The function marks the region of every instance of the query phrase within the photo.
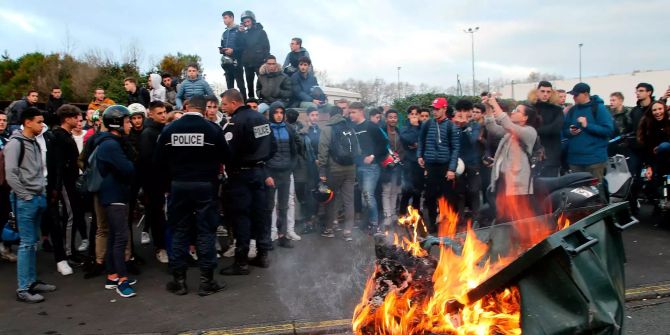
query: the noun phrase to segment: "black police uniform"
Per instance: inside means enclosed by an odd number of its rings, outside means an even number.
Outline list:
[[[170,198],[168,202],[168,223],[173,233],[170,262],[171,270],[185,272],[187,265],[190,226],[195,224],[197,229],[197,253],[201,272],[210,273],[216,268],[217,262],[215,244],[218,221],[217,201],[218,179],[221,164],[231,156],[221,128],[203,117],[199,112],[189,112],[179,119],[165,127],[158,139],[156,150],[156,163],[166,168],[165,178],[170,181]]]
[[[224,128],[225,138],[228,143],[233,159],[225,165],[227,177],[226,198],[235,200],[226,202],[226,215],[231,217],[236,240],[235,265],[246,265],[251,236],[254,236],[259,253],[266,253],[272,248],[270,234],[270,223],[263,218],[266,207],[266,190],[265,181],[268,176],[265,170],[265,163],[273,154],[273,138],[268,120],[261,114],[245,106],[236,109],[230,121]]]

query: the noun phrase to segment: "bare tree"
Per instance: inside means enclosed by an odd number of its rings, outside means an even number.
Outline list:
[[[122,64],[130,64],[134,66],[139,71],[139,65],[142,61],[143,55],[143,51],[139,44],[138,40],[134,38],[127,44],[123,47],[122,52]]]
[[[65,30],[65,34],[62,41],[63,47],[62,55],[74,55],[76,49],[78,44],[76,40],[72,35],[69,28],[69,25],[66,24]]]

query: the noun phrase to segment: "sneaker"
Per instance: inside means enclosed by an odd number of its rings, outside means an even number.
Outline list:
[[[31,285],[29,289],[30,292],[35,293],[52,292],[56,290],[56,286],[54,285],[45,283],[41,281],[37,280],[32,284]]]
[[[236,246],[234,241],[229,247],[223,254],[223,256],[228,258],[233,257],[234,257],[235,253]]]
[[[127,298],[135,296],[136,294],[135,290],[131,287],[131,285],[128,280],[126,280],[118,285],[116,288],[116,292],[122,297]]]
[[[146,245],[151,243],[151,238],[149,233],[143,231],[141,234],[141,243],[142,245]]]
[[[335,222],[333,226],[333,230],[336,232],[341,231],[343,230],[339,224],[338,222]]]
[[[156,253],[156,257],[159,262],[165,264],[167,264],[169,260],[168,259],[168,255],[165,249],[161,249]]]
[[[17,255],[12,252],[11,248],[6,248],[4,245],[0,244],[0,258],[6,260],[10,262],[17,262]]]
[[[80,245],[77,249],[79,252],[83,252],[88,250],[89,244],[89,240],[87,239],[83,239]]]
[[[105,289],[109,289],[109,290],[117,288],[119,279],[120,278],[112,279],[107,278],[105,284]],[[137,281],[136,279],[129,278],[123,283],[128,283],[128,285],[134,285],[138,282]]]
[[[288,231],[286,235],[286,237],[290,239],[290,240],[299,241],[301,240],[301,237],[294,232],[296,231]]]
[[[327,229],[323,231],[321,235],[322,237],[333,238],[335,237],[335,235],[332,229]]]
[[[343,239],[348,242],[353,241],[352,235],[351,231],[344,231],[343,235]]]
[[[66,260],[64,260],[57,263],[57,270],[60,274],[64,276],[71,275],[73,272],[72,268],[71,268]]]
[[[39,303],[43,301],[44,301],[44,297],[41,295],[37,293],[32,293],[28,290],[24,290],[20,291],[17,291],[16,296],[16,300],[21,302],[32,303]]]
[[[280,247],[287,248],[294,248],[294,246],[291,240],[287,236],[283,236],[278,239],[278,244]]]
[[[257,255],[257,250],[255,240],[251,240],[251,241],[248,254],[248,258],[251,259],[255,258]]]
[[[198,259],[197,253],[195,249],[191,249],[189,252],[189,253],[191,257],[194,261],[197,261]]]
[[[274,241],[278,239],[279,238],[278,236],[278,232],[276,231],[272,231],[271,234],[271,240]]]
[[[223,226],[218,226],[217,229],[216,234],[217,232],[217,236],[222,237],[226,237],[228,236],[228,232],[226,228]]]

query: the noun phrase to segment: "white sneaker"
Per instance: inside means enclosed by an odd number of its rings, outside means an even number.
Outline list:
[[[255,258],[257,255],[256,241],[255,240],[251,240],[248,254],[248,258],[251,259]]]
[[[276,231],[272,231],[271,236],[271,240],[274,241],[278,239],[278,232]]]
[[[89,240],[87,239],[83,239],[80,245],[77,249],[79,252],[83,252],[88,250],[89,244]]]
[[[234,257],[235,253],[235,248],[236,248],[235,244],[235,240],[223,254],[223,256],[228,258],[233,257]]]
[[[73,271],[66,260],[64,260],[57,263],[57,270],[61,275],[65,276],[73,274]]]
[[[196,250],[190,250],[189,252],[190,256],[194,259],[193,260],[197,261],[198,259],[197,253]]]
[[[300,239],[302,238],[293,231],[287,231],[286,237],[292,240],[298,241],[302,240]]]
[[[217,227],[217,236],[222,237],[226,237],[228,236],[228,232],[226,228],[223,226],[221,225]]]
[[[169,260],[168,257],[166,250],[162,249],[161,249],[156,253],[156,257],[159,262],[164,264],[168,263]]]
[[[141,234],[141,243],[142,245],[146,245],[151,243],[151,238],[149,233],[143,231]]]
[[[16,254],[13,253],[11,249],[6,249],[4,245],[0,244],[0,258],[6,260],[10,262],[17,262],[17,258]]]

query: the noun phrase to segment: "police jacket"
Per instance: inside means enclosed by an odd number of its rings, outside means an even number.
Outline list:
[[[261,114],[245,106],[241,106],[234,112],[230,121],[224,128],[225,138],[230,149],[232,160],[226,164],[226,170],[230,172],[242,168],[247,168],[261,166],[274,155],[276,148],[268,120]]]
[[[221,128],[212,122],[207,120],[199,112],[186,112],[184,116],[165,127],[158,139],[155,161],[158,166],[165,167],[165,174],[163,178],[173,181],[196,182],[214,182],[218,180],[220,165],[229,158],[230,153]]]

